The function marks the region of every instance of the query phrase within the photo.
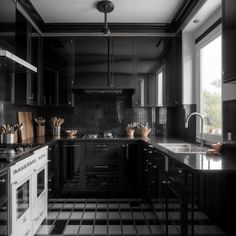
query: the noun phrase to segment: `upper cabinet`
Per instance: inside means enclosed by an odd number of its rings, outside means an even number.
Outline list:
[[[15,52],[17,56],[31,64],[34,68],[38,68],[38,73],[33,72],[29,70],[26,71],[26,73],[21,73],[21,71],[15,71],[15,81],[14,102],[17,104],[39,105],[39,96],[40,80],[42,55],[42,51],[40,48],[40,44],[42,39],[40,34],[36,30],[20,11],[16,10],[16,16],[15,39]]]
[[[133,106],[142,107],[177,106],[181,101],[182,84],[181,71],[181,37],[172,39],[164,38],[146,37],[141,38],[136,38],[135,48],[136,78],[136,86],[135,93],[133,97]]]
[[[40,103],[42,105],[68,106],[73,106],[73,96],[71,88],[74,76],[74,57],[73,50],[74,44],[73,40],[69,37],[45,37],[43,40],[43,64],[42,81],[41,85],[42,87]]]
[[[236,13],[235,15],[236,9],[236,1],[234,0],[223,0],[222,3],[222,20],[223,18],[222,24],[223,22],[222,28],[223,32],[222,36],[223,48],[222,50],[223,54],[223,81],[226,82],[235,82],[236,80],[236,43],[235,45],[236,39]]]
[[[131,37],[114,37],[110,39],[110,75],[111,87],[122,88],[126,88],[126,89],[135,87],[135,38]]]
[[[109,38],[107,37],[78,37],[74,39],[75,43],[75,69],[74,88],[82,89],[85,88],[100,88],[98,89],[107,88],[134,88],[135,71],[134,60],[134,38],[124,37]]]
[[[74,40],[74,49],[75,65],[74,88],[98,88],[111,87],[112,83],[110,80],[109,75],[109,41],[108,37],[75,37]]]

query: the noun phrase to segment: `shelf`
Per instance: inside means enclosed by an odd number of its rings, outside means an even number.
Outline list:
[[[0,71],[6,71],[14,73],[18,73],[33,72],[37,73],[37,68],[29,63],[13,54],[6,50],[0,50]]]

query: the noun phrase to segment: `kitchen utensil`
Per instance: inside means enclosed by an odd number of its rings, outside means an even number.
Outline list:
[[[53,126],[52,128],[53,136],[60,136],[61,128],[61,126]]]

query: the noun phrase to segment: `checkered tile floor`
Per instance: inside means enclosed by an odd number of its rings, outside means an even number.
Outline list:
[[[138,235],[156,235],[160,236],[164,235],[164,229],[161,225],[160,222],[162,215],[158,213],[159,206],[157,203],[156,206],[157,214],[154,213],[150,205],[145,203],[140,199],[51,199],[49,202],[48,218],[42,223],[35,236],[56,235],[68,235],[72,236],[79,235],[83,236],[94,235],[104,236],[109,235],[115,236],[122,235],[127,235],[131,236]],[[224,235],[222,231],[217,226],[208,224],[209,222],[207,216],[200,212],[199,211],[198,216],[199,225],[195,226],[196,235],[206,236],[211,235]],[[169,227],[169,235],[179,235],[179,227],[176,223],[175,219],[177,216],[175,210],[176,204],[173,203],[170,213],[171,219]],[[204,222],[205,225],[201,224]]]

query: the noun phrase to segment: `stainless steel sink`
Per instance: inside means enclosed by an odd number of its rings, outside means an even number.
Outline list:
[[[206,153],[207,150],[206,149],[193,144],[187,143],[162,143],[164,144],[159,144],[159,145],[164,147],[170,151],[176,153]]]

